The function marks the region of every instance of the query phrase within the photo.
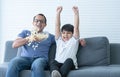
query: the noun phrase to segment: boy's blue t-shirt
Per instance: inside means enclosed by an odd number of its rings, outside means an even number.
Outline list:
[[[48,55],[49,49],[52,43],[55,43],[54,35],[53,35],[49,33],[48,34],[48,38],[43,40],[39,42],[35,42],[27,43],[21,47],[22,49],[21,56],[28,57],[34,57],[32,58],[40,57],[48,59]],[[30,35],[32,33],[28,30],[23,30],[19,35],[18,33],[18,37],[20,37],[24,38]]]

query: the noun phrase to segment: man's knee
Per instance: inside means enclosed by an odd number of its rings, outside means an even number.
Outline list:
[[[38,68],[44,68],[46,64],[46,60],[41,58],[39,58],[35,60],[32,64],[32,69],[35,68],[33,69]]]
[[[15,67],[19,65],[20,64],[20,60],[17,58],[15,58],[10,61],[9,66],[11,66]]]

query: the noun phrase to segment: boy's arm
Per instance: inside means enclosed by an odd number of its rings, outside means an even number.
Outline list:
[[[60,16],[62,9],[62,7],[60,5],[58,8],[57,6],[56,15],[55,28],[55,39],[58,39],[61,33],[60,31],[60,27],[61,23]]]
[[[79,38],[79,11],[78,7],[74,6],[73,8],[74,14],[74,32],[73,36],[76,38]]]

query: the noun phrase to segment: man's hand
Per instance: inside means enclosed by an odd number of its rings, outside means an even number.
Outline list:
[[[32,42],[35,41],[35,36],[31,35],[25,38],[28,42]]]
[[[29,41],[27,42],[39,41],[43,40],[44,39],[48,38],[48,35],[47,34],[43,34],[37,33],[38,34],[31,35],[25,38]]]

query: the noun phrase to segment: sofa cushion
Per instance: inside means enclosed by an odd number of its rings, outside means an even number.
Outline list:
[[[0,65],[0,77],[5,77],[6,71],[7,71],[8,63],[9,62],[5,62],[1,64]]]
[[[114,77],[112,76],[110,76],[110,70],[111,72],[110,68],[109,70],[107,66],[86,66],[84,67],[80,67],[79,70],[74,70],[70,71],[70,74],[69,72],[68,77]],[[116,75],[114,76],[115,77],[116,77]],[[119,76],[117,76],[117,77],[118,77]]]
[[[108,39],[105,37],[92,37],[90,38],[85,38],[86,42],[86,46],[82,47],[83,46],[79,46],[79,49],[77,55],[78,64],[79,68],[81,66],[91,66],[95,65],[93,66],[102,65],[108,65],[110,62],[110,47]]]

